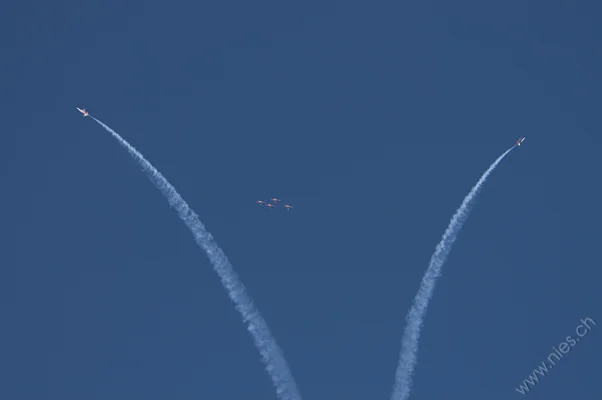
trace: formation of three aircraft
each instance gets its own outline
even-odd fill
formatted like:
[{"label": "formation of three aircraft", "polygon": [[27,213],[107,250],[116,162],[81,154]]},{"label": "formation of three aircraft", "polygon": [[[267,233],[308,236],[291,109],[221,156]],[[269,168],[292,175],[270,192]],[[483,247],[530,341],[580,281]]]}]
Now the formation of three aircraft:
[{"label": "formation of three aircraft", "polygon": [[[269,209],[271,209],[277,205],[281,202],[281,200],[276,198],[270,198],[270,199],[274,204],[270,202],[266,202],[261,200],[258,200],[255,202],[261,206],[265,206]],[[294,207],[285,203],[283,207],[289,211]]]}]

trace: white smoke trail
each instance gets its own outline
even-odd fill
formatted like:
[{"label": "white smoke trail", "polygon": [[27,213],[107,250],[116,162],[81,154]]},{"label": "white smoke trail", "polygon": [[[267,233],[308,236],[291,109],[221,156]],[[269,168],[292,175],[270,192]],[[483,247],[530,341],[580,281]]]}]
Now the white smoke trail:
[{"label": "white smoke trail", "polygon": [[473,201],[487,178],[502,160],[515,146],[513,146],[499,157],[486,171],[464,199],[461,205],[452,218],[443,236],[431,258],[429,265],[421,283],[420,289],[414,299],[414,303],[406,317],[406,326],[403,337],[399,363],[396,372],[396,380],[391,400],[406,400],[409,396],[412,384],[412,376],[416,363],[419,337],[425,314],[437,280],[441,273],[442,268],[460,231],[468,216]]},{"label": "white smoke trail", "polygon": [[266,369],[272,380],[280,400],[302,400],[281,350],[272,336],[266,323],[253,303],[241,281],[229,261],[195,213],[162,174],[138,151],[117,133],[100,121],[91,116],[94,120],[110,133],[138,162],[154,184],[159,189],[193,234],[196,242],[206,253],[235,307],[242,316],[262,358]]}]

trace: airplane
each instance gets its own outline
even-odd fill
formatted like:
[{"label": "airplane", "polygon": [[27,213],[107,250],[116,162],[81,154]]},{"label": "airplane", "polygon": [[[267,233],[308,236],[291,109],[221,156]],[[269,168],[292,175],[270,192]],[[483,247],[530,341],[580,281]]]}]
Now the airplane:
[{"label": "airplane", "polygon": [[274,203],[277,203],[281,201],[281,200],[276,198],[272,198],[270,199],[274,201]]},{"label": "airplane", "polygon": [[271,209],[273,207],[275,206],[269,203],[267,203],[266,206]]},{"label": "airplane", "polygon": [[85,117],[89,115],[90,114],[86,111],[85,107],[84,109],[80,109],[76,107],[83,115]]},{"label": "airplane", "polygon": [[285,204],[284,206],[287,210],[288,211],[293,208],[293,206]]},{"label": "airplane", "polygon": [[256,203],[260,205],[264,205],[265,203],[265,202],[261,200],[257,200]]},{"label": "airplane", "polygon": [[516,144],[519,146],[520,146],[523,141],[524,141],[526,137],[522,137],[524,138],[519,139]]}]

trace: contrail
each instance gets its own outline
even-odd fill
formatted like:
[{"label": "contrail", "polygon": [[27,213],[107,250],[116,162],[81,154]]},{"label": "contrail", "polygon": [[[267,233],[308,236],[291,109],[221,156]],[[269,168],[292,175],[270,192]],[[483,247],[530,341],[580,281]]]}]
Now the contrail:
[{"label": "contrail", "polygon": [[244,286],[224,253],[218,246],[197,215],[189,206],[162,174],[137,150],[118,134],[102,122],[91,116],[94,120],[110,133],[130,154],[137,161],[153,183],[167,199],[169,203],[177,212],[179,216],[190,230],[196,242],[206,253],[228,294],[246,324],[265,365],[266,370],[271,378],[275,387],[280,400],[302,400],[297,387],[280,348],[271,334],[267,324],[253,303]]},{"label": "contrail", "polygon": [[399,363],[396,372],[396,380],[391,400],[406,400],[409,396],[412,384],[412,376],[416,363],[419,337],[425,314],[437,280],[441,273],[442,268],[461,229],[467,218],[474,200],[487,178],[502,160],[515,146],[513,146],[499,157],[486,171],[464,199],[461,205],[452,218],[443,236],[431,258],[428,268],[422,280],[420,288],[414,299],[414,303],[406,317],[406,326],[403,337]]}]

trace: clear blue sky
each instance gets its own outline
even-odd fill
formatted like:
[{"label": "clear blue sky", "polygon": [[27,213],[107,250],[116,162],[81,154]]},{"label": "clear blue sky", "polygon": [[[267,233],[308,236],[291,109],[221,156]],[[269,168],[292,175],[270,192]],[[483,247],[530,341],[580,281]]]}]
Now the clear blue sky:
[{"label": "clear blue sky", "polygon": [[[507,157],[487,183],[445,266],[424,325],[412,399],[459,398],[469,400],[522,398],[514,389],[587,316],[599,323],[526,397],[536,400],[597,399],[602,392],[600,365],[602,334],[599,247],[602,197],[600,186],[601,3],[593,1],[317,1],[109,2],[14,0],[0,4],[1,81],[0,204],[0,399],[115,400],[277,399],[252,342],[206,258],[169,205],[107,132],[74,109],[83,106],[126,138],[159,168],[193,207],[229,257],[283,349],[305,400],[389,400],[405,318],[433,250],[456,208],[489,164],[523,135],[528,139]],[[294,212],[260,209],[253,201],[275,195],[295,205]]]}]

